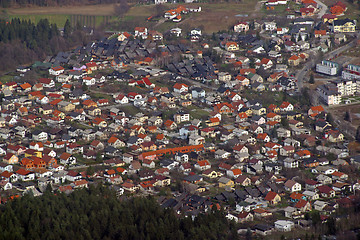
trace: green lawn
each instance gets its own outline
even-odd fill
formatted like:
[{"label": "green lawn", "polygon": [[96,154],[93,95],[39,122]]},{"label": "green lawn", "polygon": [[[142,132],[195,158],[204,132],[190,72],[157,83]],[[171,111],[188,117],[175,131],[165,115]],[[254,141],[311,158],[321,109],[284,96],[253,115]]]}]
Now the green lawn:
[{"label": "green lawn", "polygon": [[10,82],[14,80],[14,76],[7,75],[3,75],[1,76],[0,77],[0,81],[1,83],[5,83]]},{"label": "green lawn", "polygon": [[65,24],[66,20],[69,19],[70,21],[70,15],[60,14],[38,14],[36,15],[31,14],[27,15],[9,15],[8,19],[19,18],[22,20],[30,20],[36,24],[37,23],[42,19],[48,19],[51,24],[55,24],[54,23],[59,27],[62,28]]},{"label": "green lawn", "polygon": [[95,25],[98,26],[102,25],[106,20],[107,18],[110,23],[110,21],[114,21],[115,17],[107,16],[103,16],[81,15],[59,14],[10,14],[12,15],[8,15],[8,19],[19,18],[22,20],[30,20],[36,24],[42,19],[48,19],[51,24],[55,24],[60,28],[62,28],[67,20],[74,21],[72,24],[75,24],[77,21],[82,22],[83,25],[89,25],[89,24],[94,22],[94,17],[95,19]]},{"label": "green lawn", "polygon": [[119,107],[119,109],[126,113],[128,116],[128,114],[130,115],[134,115],[140,112],[140,110],[134,106],[132,105],[128,106],[125,106]]}]

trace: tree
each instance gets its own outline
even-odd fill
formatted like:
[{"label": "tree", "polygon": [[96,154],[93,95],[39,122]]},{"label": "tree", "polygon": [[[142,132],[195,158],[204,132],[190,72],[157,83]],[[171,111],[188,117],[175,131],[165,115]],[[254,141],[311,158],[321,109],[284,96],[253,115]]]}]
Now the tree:
[{"label": "tree", "polygon": [[86,171],[86,175],[91,176],[95,173],[95,170],[93,166],[89,166]]},{"label": "tree", "polygon": [[333,125],[334,121],[333,117],[331,113],[328,113],[326,117],[326,121],[327,121]]},{"label": "tree", "polygon": [[284,127],[289,127],[289,125],[288,121],[286,117],[283,117],[281,120],[281,125]]},{"label": "tree", "polygon": [[345,113],[344,120],[349,122],[353,122],[352,121],[351,115],[348,109]]},{"label": "tree", "polygon": [[310,76],[309,82],[310,84],[314,84],[315,83],[314,76],[312,73]]},{"label": "tree", "polygon": [[72,30],[71,24],[69,20],[70,19],[67,19],[64,26],[64,36],[65,38],[69,38],[71,34]]},{"label": "tree", "polygon": [[358,129],[357,127],[355,138],[357,142],[360,142],[360,126],[358,126]]},{"label": "tree", "polygon": [[115,5],[114,10],[115,14],[120,18],[121,18],[127,13],[130,8],[129,4],[128,4],[127,0],[120,0],[118,4]]},{"label": "tree", "polygon": [[88,86],[85,84],[82,85],[82,89],[85,93],[88,89]]},{"label": "tree", "polygon": [[327,228],[327,234],[334,235],[336,234],[337,230],[336,225],[336,221],[333,217],[329,217],[327,220],[326,224]]}]

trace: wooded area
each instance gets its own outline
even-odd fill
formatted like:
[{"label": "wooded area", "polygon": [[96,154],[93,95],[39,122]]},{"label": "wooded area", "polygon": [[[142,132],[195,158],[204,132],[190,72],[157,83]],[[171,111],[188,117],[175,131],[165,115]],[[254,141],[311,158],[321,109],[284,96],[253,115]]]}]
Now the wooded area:
[{"label": "wooded area", "polygon": [[189,217],[178,218],[172,210],[161,208],[152,197],[144,198],[137,197],[127,200],[120,201],[113,191],[104,186],[94,187],[76,191],[69,195],[58,193],[54,194],[48,191],[40,197],[35,198],[28,195],[9,202],[0,208],[0,239],[15,240],[28,239],[129,239],[178,239],[237,239],[236,227],[225,219],[224,212],[215,210],[205,215],[201,214],[193,220]]},{"label": "wooded area", "polygon": [[29,21],[17,19],[12,19],[10,23],[0,19],[0,62],[2,63],[0,66],[0,71],[3,71],[16,68],[19,64],[30,64],[35,60],[43,59],[48,55],[52,55],[70,48],[71,46],[82,45],[86,43],[88,38],[80,27],[76,28],[72,28],[69,21],[67,21],[64,27],[64,36],[61,35],[56,24],[50,24],[47,19],[42,19],[36,25]]},{"label": "wooded area", "polygon": [[4,8],[12,7],[17,6],[26,6],[30,5],[37,6],[62,6],[73,5],[94,4],[105,4],[116,3],[121,2],[118,0],[0,0],[0,6]]}]

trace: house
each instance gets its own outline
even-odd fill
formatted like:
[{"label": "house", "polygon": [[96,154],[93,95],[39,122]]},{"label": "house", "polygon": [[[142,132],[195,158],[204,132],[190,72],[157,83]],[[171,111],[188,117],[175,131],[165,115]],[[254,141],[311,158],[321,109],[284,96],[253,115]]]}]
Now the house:
[{"label": "house", "polygon": [[335,196],[335,190],[334,190],[330,187],[326,185],[321,185],[316,188],[317,192],[319,193],[321,197],[328,198],[336,197]]},{"label": "house", "polygon": [[316,200],[313,205],[314,209],[315,210],[319,211],[323,211],[324,210],[327,205],[328,207],[328,203],[320,200]]},{"label": "house", "polygon": [[230,188],[234,187],[234,181],[230,179],[225,177],[221,177],[220,179],[219,177],[218,184],[219,182],[219,187],[232,187]]},{"label": "house", "polygon": [[49,74],[52,75],[57,76],[63,73],[64,73],[65,69],[63,67],[59,66],[60,67],[53,67],[49,69]]},{"label": "house", "polygon": [[301,60],[301,58],[296,55],[292,55],[288,60],[288,64],[291,66],[298,66],[300,64]]},{"label": "house", "polygon": [[276,31],[277,27],[277,25],[275,21],[271,21],[273,22],[264,22],[263,27],[264,30],[267,31]]},{"label": "house", "polygon": [[[268,225],[262,224],[256,224],[253,229],[255,230],[255,233],[261,235],[261,236],[265,236],[270,235],[273,231],[273,227]],[[271,1],[277,1],[275,0],[268,0]],[[255,215],[256,217],[256,212]],[[257,208],[256,210],[258,210]]]},{"label": "house", "polygon": [[249,29],[249,24],[246,22],[241,22],[235,25],[234,26],[233,28],[235,32],[247,32]]},{"label": "house", "polygon": [[72,165],[76,164],[76,158],[69,153],[65,152],[61,154],[59,158],[60,159],[60,163],[64,165]]},{"label": "house", "polygon": [[291,158],[287,158],[283,160],[284,164],[284,167],[287,168],[297,168],[299,167],[299,163],[298,160],[296,160]]},{"label": "house", "polygon": [[23,168],[18,169],[16,172],[15,172],[18,178],[19,179],[23,181],[31,181],[35,179],[35,173],[29,171]]},{"label": "house", "polygon": [[43,142],[44,142],[48,139],[48,135],[47,132],[42,131],[38,130],[35,130],[32,134],[32,139],[36,141]]},{"label": "house", "polygon": [[188,92],[189,87],[188,86],[188,85],[181,83],[177,83],[172,87],[174,88],[174,92],[179,93],[180,93],[180,94],[184,92]]},{"label": "house", "polygon": [[137,37],[139,37],[143,39],[146,39],[148,35],[148,29],[145,27],[135,27],[135,32],[134,36]]},{"label": "house", "polygon": [[270,203],[268,204],[274,205],[278,204],[281,200],[281,198],[279,194],[275,192],[271,191],[269,191],[265,197],[264,199]]},{"label": "house", "polygon": [[292,221],[284,220],[278,220],[274,223],[275,225],[275,229],[282,232],[287,232],[291,231],[294,227],[295,225]]},{"label": "house", "polygon": [[233,51],[238,51],[239,49],[239,45],[235,42],[227,42],[225,45],[225,50],[232,52]]},{"label": "house", "polygon": [[279,107],[281,112],[286,112],[293,111],[294,109],[294,107],[291,103],[287,102],[283,102]]},{"label": "house", "polygon": [[356,24],[357,23],[353,20],[351,20],[347,18],[345,19],[334,20],[332,24],[332,28],[333,32],[338,33],[338,32],[345,33],[351,33],[355,32]]},{"label": "house", "polygon": [[199,161],[194,165],[195,169],[200,170],[198,171],[203,171],[211,168],[211,165],[209,161],[207,160],[202,160],[200,161]]},{"label": "house", "polygon": [[235,168],[233,169],[227,170],[226,173],[228,177],[235,179],[239,177],[239,175],[240,177],[242,173],[241,169],[237,168]]},{"label": "house", "polygon": [[244,211],[243,211],[239,213],[237,217],[238,217],[238,222],[241,223],[249,221],[253,221],[254,217],[252,213]]},{"label": "house", "polygon": [[9,152],[3,157],[3,162],[7,163],[8,164],[17,164],[19,162],[19,158],[14,154]]},{"label": "house", "polygon": [[242,175],[238,176],[235,180],[235,184],[237,185],[246,186],[244,187],[251,185],[251,179],[248,177],[244,175]]},{"label": "house", "polygon": [[298,183],[292,180],[287,180],[284,185],[285,189],[286,190],[292,192],[302,191],[301,190],[301,184]]}]

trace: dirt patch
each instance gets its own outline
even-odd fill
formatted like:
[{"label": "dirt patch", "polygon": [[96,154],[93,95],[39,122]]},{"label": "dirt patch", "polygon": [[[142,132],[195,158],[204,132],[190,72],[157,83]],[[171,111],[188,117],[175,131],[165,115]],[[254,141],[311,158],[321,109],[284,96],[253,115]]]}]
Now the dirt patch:
[{"label": "dirt patch", "polygon": [[19,8],[7,9],[8,13],[12,15],[28,15],[55,14],[65,14],[69,15],[73,14],[80,15],[99,15],[103,16],[105,15],[109,15],[109,16],[114,14],[114,4],[102,4],[98,5],[88,5],[72,7],[39,7],[23,8]]},{"label": "dirt patch", "polygon": [[[347,105],[336,107],[329,108],[328,111],[331,113],[335,120],[341,131],[351,136],[355,136],[355,132],[357,128],[360,124],[360,104],[355,104],[351,105]],[[350,122],[344,120],[345,114],[348,110],[349,111],[351,116],[352,121]]]}]

